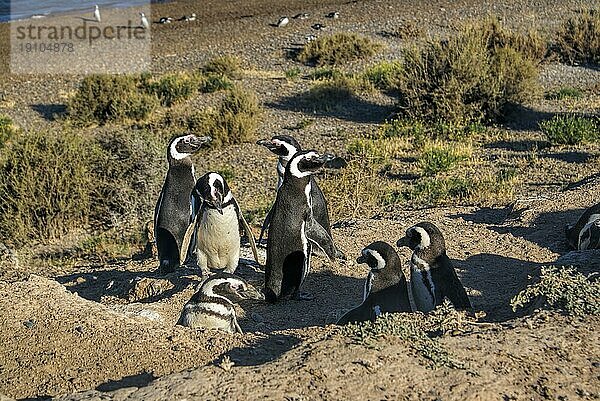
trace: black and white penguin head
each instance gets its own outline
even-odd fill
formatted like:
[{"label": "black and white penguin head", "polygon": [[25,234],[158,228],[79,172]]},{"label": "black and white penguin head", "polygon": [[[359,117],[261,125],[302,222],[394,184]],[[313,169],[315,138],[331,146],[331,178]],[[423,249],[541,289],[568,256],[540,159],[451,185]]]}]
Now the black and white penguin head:
[{"label": "black and white penguin head", "polygon": [[285,164],[298,152],[302,150],[300,145],[294,137],[287,135],[274,135],[270,140],[264,139],[257,141],[257,144],[264,146],[268,149],[275,154],[279,156],[280,160]]},{"label": "black and white penguin head", "polygon": [[201,149],[206,144],[213,140],[207,136],[199,137],[190,133],[189,135],[181,136],[175,138],[168,144],[167,156],[169,163],[176,163],[184,160]]},{"label": "black and white penguin head", "polygon": [[322,168],[325,163],[332,160],[334,156],[330,154],[320,154],[313,150],[309,150],[305,151],[299,151],[289,160],[285,173],[286,177],[290,176],[296,178],[304,178],[316,173]]},{"label": "black and white penguin head", "polygon": [[[207,278],[201,285],[196,298],[200,298],[202,295],[207,296],[214,296],[216,295],[225,297],[231,300],[252,299],[264,299],[264,295],[241,277],[225,272],[221,272]],[[194,297],[189,301],[193,302],[195,297]]]},{"label": "black and white penguin head", "polygon": [[446,251],[445,241],[441,232],[433,223],[427,222],[421,222],[409,228],[406,232],[405,237],[399,239],[397,242],[397,247],[407,246],[414,251],[415,250],[424,250],[429,249],[437,251],[436,253],[441,253]]},{"label": "black and white penguin head", "polygon": [[360,264],[367,264],[373,273],[377,273],[383,270],[387,267],[393,264],[395,265],[400,263],[397,253],[390,245],[382,241],[376,241],[367,246],[361,251],[361,255],[357,258],[356,262]]},{"label": "black and white penguin head", "polygon": [[223,214],[223,208],[233,201],[233,196],[227,183],[221,175],[215,172],[208,172],[197,180],[195,187],[192,193],[193,196],[198,196],[208,207],[213,208]]}]

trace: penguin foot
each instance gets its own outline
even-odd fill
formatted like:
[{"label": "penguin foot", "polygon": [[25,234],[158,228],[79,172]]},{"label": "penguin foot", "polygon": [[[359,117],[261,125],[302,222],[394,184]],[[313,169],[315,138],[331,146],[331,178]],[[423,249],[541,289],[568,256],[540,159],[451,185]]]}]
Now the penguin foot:
[{"label": "penguin foot", "polygon": [[298,300],[305,301],[309,301],[314,299],[314,297],[311,293],[305,292],[299,292],[296,297]]}]

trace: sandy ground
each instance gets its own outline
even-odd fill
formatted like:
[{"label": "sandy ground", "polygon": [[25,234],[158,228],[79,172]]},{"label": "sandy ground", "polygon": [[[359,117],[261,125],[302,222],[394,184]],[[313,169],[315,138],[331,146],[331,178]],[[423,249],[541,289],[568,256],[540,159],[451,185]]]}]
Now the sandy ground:
[{"label": "sandy ground", "polygon": [[[193,293],[199,279],[197,272],[183,269],[164,278],[155,274],[156,260],[124,260],[112,263],[12,265],[0,273],[0,393],[16,399],[143,400],[275,399],[280,400],[346,399],[367,400],[396,399],[419,400],[591,400],[600,398],[600,349],[597,332],[598,318],[575,319],[544,313],[531,317],[512,312],[508,302],[536,276],[540,268],[568,252],[562,231],[585,207],[600,201],[599,179],[566,191],[565,186],[596,173],[600,152],[598,146],[540,150],[537,168],[530,171],[514,205],[486,208],[461,206],[414,210],[388,210],[380,215],[340,220],[332,230],[336,241],[349,257],[347,262],[331,262],[315,258],[305,289],[315,295],[314,301],[293,301],[272,306],[250,301],[239,305],[243,335],[196,331],[174,326],[183,305]],[[154,16],[198,13],[198,22],[153,27],[153,67],[156,72],[197,68],[216,54],[238,54],[245,64],[243,84],[256,90],[266,110],[259,136],[267,137],[310,117],[316,121],[310,128],[293,132],[306,146],[342,153],[348,137],[369,131],[389,113],[393,99],[381,97],[349,106],[348,112],[329,115],[308,115],[293,107],[293,96],[310,85],[303,80],[291,83],[283,79],[283,71],[299,65],[285,57],[286,50],[312,32],[310,25],[316,22],[330,24],[330,32],[353,30],[384,42],[388,48],[379,58],[394,57],[404,44],[379,35],[408,20],[421,24],[434,36],[450,30],[458,22],[492,13],[502,16],[508,24],[526,28],[534,23],[550,30],[559,18],[589,3],[584,1],[446,1],[433,3],[385,0],[345,1],[208,1],[199,4],[188,0],[154,6]],[[393,337],[381,339],[375,349],[354,345],[331,325],[336,314],[359,303],[366,269],[352,262],[362,247],[375,240],[396,241],[408,226],[425,219],[436,223],[445,234],[449,253],[476,309],[486,313],[483,323],[460,335],[442,338],[443,345],[467,365],[467,369],[432,369],[403,342]],[[16,76],[0,74],[0,90],[11,97],[0,109],[26,129],[61,129],[52,118],[76,86],[79,77]],[[233,186],[240,203],[249,208],[255,198],[271,195],[275,180],[273,157],[255,145],[245,143],[202,155],[196,162],[198,170],[235,165],[237,176]],[[486,158],[517,164],[541,141],[536,122],[557,108],[557,104],[540,101],[534,110],[525,110],[522,125],[507,128],[512,136],[485,148]],[[600,80],[600,70],[551,64],[543,67],[541,81],[545,88],[572,84],[590,92]],[[308,10],[314,17],[279,30],[268,25],[283,15],[291,15]],[[243,266],[237,273],[260,286],[263,274]],[[593,93],[587,96],[589,111],[598,113],[600,101]],[[331,22],[322,16],[337,9],[341,19]],[[231,369],[218,366],[225,355],[235,363]],[[7,44],[0,39],[1,62],[6,61]],[[207,107],[210,97],[197,100],[193,107]],[[409,255],[403,250],[400,255],[405,268]],[[0,24],[0,35],[6,35],[6,25]]]}]

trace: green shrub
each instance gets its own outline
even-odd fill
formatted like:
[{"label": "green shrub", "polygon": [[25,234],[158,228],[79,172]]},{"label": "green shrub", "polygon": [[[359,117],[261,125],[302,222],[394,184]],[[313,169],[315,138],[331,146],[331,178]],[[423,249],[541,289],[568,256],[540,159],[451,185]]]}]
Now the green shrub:
[{"label": "green shrub", "polygon": [[577,99],[582,97],[584,95],[580,89],[569,87],[562,87],[555,90],[546,93],[545,98],[549,100],[563,100],[568,98]]},{"label": "green shrub", "polygon": [[13,124],[12,120],[8,117],[0,115],[0,149],[4,148],[4,144],[14,136],[17,131]]},{"label": "green shrub", "polygon": [[539,59],[533,57],[533,51],[528,53],[518,50],[521,42],[528,42],[517,34],[502,30],[497,23],[488,21],[482,24],[466,26],[455,36],[444,42],[429,41],[424,47],[410,49],[405,52],[403,73],[398,87],[400,111],[407,117],[435,122],[442,121],[464,125],[473,122],[496,120],[502,118],[508,105],[521,102],[531,98],[536,91],[537,85],[536,81]]},{"label": "green shrub", "polygon": [[262,111],[255,94],[235,86],[224,98],[216,111],[207,114],[204,119],[204,135],[208,135],[212,137],[211,145],[215,147],[251,141],[255,139],[257,129]]},{"label": "green shrub", "polygon": [[432,205],[436,205],[450,200],[459,201],[463,201],[469,199],[472,194],[477,191],[477,182],[473,179],[466,177],[428,177],[419,180],[409,189],[402,194],[405,200],[415,201],[421,204]]},{"label": "green shrub", "polygon": [[232,88],[233,84],[231,80],[225,75],[214,73],[208,73],[202,75],[200,79],[200,91],[204,93],[211,93],[222,90],[227,90]]},{"label": "green shrub", "polygon": [[596,121],[590,118],[580,117],[572,115],[561,116],[557,115],[550,120],[544,121],[540,123],[540,127],[550,142],[555,145],[574,145],[587,142],[600,140],[600,124]]},{"label": "green shrub", "polygon": [[387,138],[402,137],[414,140],[416,143],[420,143],[427,139],[434,140],[460,140],[471,137],[474,133],[480,133],[484,131],[485,127],[477,122],[467,123],[446,122],[428,123],[416,119],[406,118],[396,118],[385,122],[380,126],[375,136],[379,138]]},{"label": "green shrub", "polygon": [[402,71],[402,63],[395,61],[389,62],[388,60],[377,64],[367,69],[363,74],[364,79],[371,83],[376,88],[382,90],[388,90],[398,86]]},{"label": "green shrub", "polygon": [[346,75],[343,72],[336,68],[328,67],[318,67],[308,75],[308,78],[314,80],[329,80],[342,78]]},{"label": "green shrub", "polygon": [[600,315],[600,280],[595,280],[587,278],[572,267],[552,267],[542,267],[540,279],[537,283],[530,285],[511,300],[511,305],[514,312],[518,307],[523,307],[538,299],[544,302],[548,306],[562,310],[571,315],[577,316],[596,315]]},{"label": "green shrub", "polygon": [[301,72],[300,68],[296,67],[295,67],[285,71],[285,75],[286,79],[290,80],[294,80],[296,79],[300,76]]},{"label": "green shrub", "polygon": [[472,150],[470,146],[459,145],[455,144],[449,144],[441,142],[433,142],[425,144],[419,159],[419,165],[425,175],[434,175],[440,172],[448,171],[456,167],[461,162],[469,159],[472,155]]},{"label": "green shrub", "polygon": [[600,63],[600,13],[596,10],[586,10],[577,16],[570,18],[562,24],[557,33],[555,42],[556,50],[562,61],[572,64],[577,63]]},{"label": "green shrub", "polygon": [[195,94],[198,89],[197,79],[194,78],[185,73],[175,73],[173,74],[168,74],[160,77],[154,81],[150,81],[144,88],[148,93],[156,95],[163,106],[169,107],[181,101],[188,99]]},{"label": "green shrub", "polygon": [[214,58],[207,62],[202,69],[203,72],[209,74],[214,74],[224,76],[231,79],[235,79],[239,77],[240,71],[240,59],[234,56],[227,55]]},{"label": "green shrub", "polygon": [[371,56],[381,49],[381,45],[367,38],[351,33],[337,33],[332,35],[322,37],[305,45],[297,56],[297,60],[306,64],[321,66],[326,65],[337,65],[358,59],[363,59]]},{"label": "green shrub", "polygon": [[67,104],[68,117],[76,123],[86,125],[97,123],[102,124],[130,120],[138,121],[146,119],[159,103],[156,96],[148,94],[140,90],[138,86],[140,82],[139,78],[130,76],[108,75],[90,75],[83,79],[75,95]]},{"label": "green shrub", "polygon": [[346,77],[336,78],[336,79],[319,82],[312,86],[302,97],[302,101],[305,108],[316,111],[330,111],[337,108],[342,107],[342,103],[353,97],[355,92],[356,86],[352,80]]}]

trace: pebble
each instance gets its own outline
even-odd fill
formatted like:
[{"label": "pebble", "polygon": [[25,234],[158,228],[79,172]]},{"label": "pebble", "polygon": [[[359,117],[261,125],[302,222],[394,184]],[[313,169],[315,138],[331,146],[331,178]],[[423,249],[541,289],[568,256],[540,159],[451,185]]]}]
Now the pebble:
[{"label": "pebble", "polygon": [[30,329],[34,327],[36,323],[34,320],[26,320],[28,321],[23,322],[26,328]]}]

